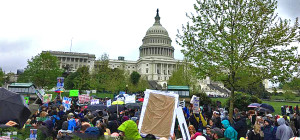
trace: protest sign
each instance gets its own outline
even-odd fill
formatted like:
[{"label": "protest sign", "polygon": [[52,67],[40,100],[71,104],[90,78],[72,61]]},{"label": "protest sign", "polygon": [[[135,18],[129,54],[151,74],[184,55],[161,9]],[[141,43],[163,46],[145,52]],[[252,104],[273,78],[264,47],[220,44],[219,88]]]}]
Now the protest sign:
[{"label": "protest sign", "polygon": [[97,91],[96,90],[92,90],[92,93],[97,93]]},{"label": "protest sign", "polygon": [[193,113],[198,114],[199,114],[199,109],[200,105],[198,104],[200,103],[199,100],[200,102],[199,97],[194,97],[193,106]]},{"label": "protest sign", "polygon": [[107,107],[111,106],[111,99],[109,101],[108,99],[106,103]]},{"label": "protest sign", "polygon": [[139,132],[144,136],[148,134],[152,134],[158,137],[163,137],[170,138],[170,136],[173,136],[175,123],[176,114],[175,109],[177,108],[179,95],[174,93],[175,92],[167,92],[152,90],[146,90],[143,104],[140,119],[138,126]]},{"label": "protest sign", "polygon": [[79,91],[80,90],[70,90],[69,98],[70,97],[78,97]]},{"label": "protest sign", "polygon": [[67,97],[63,97],[63,105],[65,109],[64,108],[64,112],[65,112],[70,109],[72,99]]},{"label": "protest sign", "polygon": [[63,88],[64,86],[64,77],[57,77],[57,88]]},{"label": "protest sign", "polygon": [[180,128],[182,135],[182,139],[185,140],[190,140],[189,130],[188,129],[185,118],[183,112],[182,108],[180,107],[179,106],[176,110],[176,113]]},{"label": "protest sign", "polygon": [[30,129],[30,139],[32,140],[36,140],[37,138],[37,129]]},{"label": "protest sign", "polygon": [[38,97],[39,98],[42,100],[44,95],[45,95],[45,93],[43,89],[39,90],[36,90],[36,94]]},{"label": "protest sign", "polygon": [[52,99],[52,94],[45,94],[43,97],[42,101],[44,102],[42,103],[49,103]]},{"label": "protest sign", "polygon": [[91,97],[89,95],[85,94],[81,95],[78,95],[79,103],[81,104],[85,103],[90,102]]},{"label": "protest sign", "polygon": [[193,104],[194,102],[195,97],[197,96],[193,95],[190,101],[190,104]]},{"label": "protest sign", "polygon": [[25,101],[28,106],[29,103],[29,97],[24,97]]},{"label": "protest sign", "polygon": [[130,103],[135,103],[136,101],[136,96],[134,95],[128,95],[128,93],[125,97],[125,104]]},{"label": "protest sign", "polygon": [[183,99],[183,100],[179,102],[179,106],[183,108],[185,107],[185,99]]},{"label": "protest sign", "polygon": [[99,104],[99,99],[92,99],[91,101],[91,105],[98,104]]}]

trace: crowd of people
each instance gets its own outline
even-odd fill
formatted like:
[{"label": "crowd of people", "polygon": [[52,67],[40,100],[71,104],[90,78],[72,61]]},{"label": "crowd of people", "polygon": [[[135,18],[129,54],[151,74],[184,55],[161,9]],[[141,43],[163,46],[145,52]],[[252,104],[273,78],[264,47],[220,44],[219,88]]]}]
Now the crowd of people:
[{"label": "crowd of people", "polygon": [[[227,140],[225,139],[236,140],[244,139],[253,140],[288,140],[294,137],[299,137],[300,131],[300,116],[298,106],[296,106],[293,114],[284,115],[282,116],[278,115],[274,116],[271,114],[267,114],[264,112],[256,112],[255,110],[239,111],[236,107],[234,111],[232,124],[229,120],[228,113],[229,112],[221,110],[216,110],[211,113],[202,109],[202,113],[198,114],[194,114],[186,109],[184,110],[187,124],[190,124],[188,128],[191,135],[191,139],[194,139],[198,136],[204,136],[208,140]],[[176,133],[179,135],[181,133]]]},{"label": "crowd of people", "polygon": [[[158,139],[155,135],[149,134],[145,136],[139,135],[138,126],[141,110],[126,108],[117,112],[117,111],[111,112],[105,109],[93,111],[89,110],[86,105],[81,105],[76,102],[76,98],[75,97],[69,110],[65,111],[61,99],[58,98],[51,102],[46,104],[40,104],[40,108],[28,119],[23,128],[33,128],[41,131],[44,136],[59,140],[71,139],[76,136],[82,138],[94,138],[98,139],[111,137],[112,138],[141,139]],[[214,108],[205,106],[199,108],[200,113],[193,113],[192,105],[188,107],[184,107],[183,110],[191,139],[202,140],[200,139],[213,140],[237,140],[241,139],[256,140],[287,140],[293,137],[299,136],[300,132],[300,116],[298,106],[293,109],[293,114],[275,115],[258,112],[254,110],[240,111],[236,108],[234,109],[233,120],[229,120],[228,112],[221,108]],[[175,122],[174,135],[170,138],[174,139],[178,139],[182,138],[182,130],[178,124],[177,118]],[[9,127],[17,125],[12,120],[3,125],[0,128],[4,126]],[[107,99],[100,99],[100,104],[105,104]],[[160,139],[167,139],[169,138],[158,138]]]}]

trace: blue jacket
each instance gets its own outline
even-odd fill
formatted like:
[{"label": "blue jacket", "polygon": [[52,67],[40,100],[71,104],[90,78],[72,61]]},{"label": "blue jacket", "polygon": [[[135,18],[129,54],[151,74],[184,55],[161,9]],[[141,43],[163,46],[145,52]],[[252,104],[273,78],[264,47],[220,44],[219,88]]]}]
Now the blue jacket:
[{"label": "blue jacket", "polygon": [[224,120],[220,123],[222,123],[225,129],[226,129],[224,133],[224,137],[229,139],[232,140],[237,140],[237,136],[238,134],[236,130],[232,127],[231,128],[230,124],[228,120]]},{"label": "blue jacket", "polygon": [[277,131],[274,131],[274,127],[270,124],[272,122],[269,120],[264,120],[267,121],[269,124],[269,125],[264,127],[262,127],[262,128],[264,135],[264,140],[275,140],[276,139],[275,136],[275,132]]},{"label": "blue jacket", "polygon": [[74,119],[72,119],[68,121],[68,130],[74,131],[74,130],[76,126],[76,120]]}]

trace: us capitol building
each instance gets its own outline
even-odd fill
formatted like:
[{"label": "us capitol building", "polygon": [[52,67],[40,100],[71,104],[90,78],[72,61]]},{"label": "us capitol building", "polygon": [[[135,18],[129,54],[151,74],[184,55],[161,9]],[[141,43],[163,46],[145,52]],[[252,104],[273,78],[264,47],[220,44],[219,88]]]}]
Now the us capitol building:
[{"label": "us capitol building", "polygon": [[148,29],[145,36],[142,41],[143,43],[139,48],[139,59],[136,61],[130,61],[124,60],[124,57],[120,57],[116,60],[110,59],[109,64],[109,68],[118,68],[125,64],[126,64],[125,69],[130,72],[136,71],[145,77],[149,81],[155,81],[163,87],[166,87],[167,81],[174,71],[176,64],[181,61],[174,59],[174,48],[171,44],[172,42],[167,31],[160,23],[159,11],[157,10],[153,26]]}]

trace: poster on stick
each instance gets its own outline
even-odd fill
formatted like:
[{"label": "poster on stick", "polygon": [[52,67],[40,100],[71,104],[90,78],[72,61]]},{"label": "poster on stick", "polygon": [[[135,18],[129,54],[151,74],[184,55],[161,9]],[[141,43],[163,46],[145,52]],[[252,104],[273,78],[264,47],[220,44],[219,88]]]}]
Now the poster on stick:
[{"label": "poster on stick", "polygon": [[52,94],[45,94],[43,97],[42,101],[44,102],[42,103],[49,103],[52,99]]},{"label": "poster on stick", "polygon": [[91,99],[91,105],[98,104],[99,104],[99,99]]},{"label": "poster on stick", "polygon": [[140,121],[138,125],[139,131],[143,136],[148,134],[152,134],[158,137],[164,137],[168,138],[173,135],[175,123],[176,113],[175,109],[177,108],[178,104],[178,100],[179,96],[173,92],[168,92],[152,90],[147,90],[143,93],[145,93],[144,102],[143,101],[142,111],[140,117]]},{"label": "poster on stick", "polygon": [[79,90],[70,90],[69,98],[70,97],[78,97],[79,93]]},{"label": "poster on stick", "polygon": [[186,122],[183,112],[182,108],[180,107],[179,106],[176,110],[176,113],[180,128],[182,136],[182,139],[185,140],[190,140],[190,136],[188,128]]},{"label": "poster on stick", "polygon": [[200,101],[199,97],[194,97],[193,106],[193,113],[198,114],[199,114],[199,110],[200,104],[199,106]]},{"label": "poster on stick", "polygon": [[67,97],[63,97],[63,101],[64,111],[65,112],[70,109],[72,99]]}]

